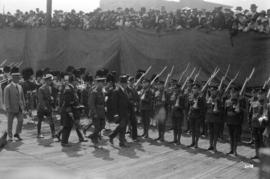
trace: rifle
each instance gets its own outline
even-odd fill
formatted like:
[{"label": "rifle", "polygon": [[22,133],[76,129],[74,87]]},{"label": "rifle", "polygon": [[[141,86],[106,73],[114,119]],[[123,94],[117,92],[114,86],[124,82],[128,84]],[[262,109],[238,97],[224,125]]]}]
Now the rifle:
[{"label": "rifle", "polygon": [[255,68],[253,68],[249,76],[250,77],[247,77],[243,85],[239,94],[241,97],[242,95],[244,90],[247,84],[250,80],[252,77],[255,71]]},{"label": "rifle", "polygon": [[145,73],[143,73],[139,79],[138,79],[134,85],[135,87],[139,84],[143,77],[147,75],[151,69],[152,67],[153,66],[149,66]]},{"label": "rifle", "polygon": [[164,88],[166,88],[168,82],[170,77],[172,76],[174,68],[174,66],[173,66],[170,72],[167,76],[166,80],[164,84]]},{"label": "rifle", "polygon": [[181,88],[182,92],[183,91],[185,87],[187,82],[193,75],[196,69],[196,67],[194,67],[193,71],[191,73],[186,79]]},{"label": "rifle", "polygon": [[209,84],[210,84],[212,80],[213,80],[220,70],[218,67],[216,67],[213,73],[204,85],[201,90],[202,93],[208,85]]},{"label": "rifle", "polygon": [[0,65],[0,67],[4,66],[7,61],[7,59],[5,59]]},{"label": "rifle", "polygon": [[229,83],[226,88],[224,92],[225,94],[227,92],[231,85],[237,78],[240,72],[238,72],[235,76]]},{"label": "rifle", "polygon": [[197,74],[195,75],[194,79],[194,83],[195,83],[201,71],[201,68],[199,68],[199,70]]},{"label": "rifle", "polygon": [[220,91],[222,87],[223,82],[224,82],[227,77],[228,73],[230,69],[230,65],[229,63],[227,70],[225,74],[221,79],[218,89],[218,91]]},{"label": "rifle", "polygon": [[182,72],[178,81],[178,83],[180,83],[184,75],[187,71],[190,65],[190,63],[188,63],[188,64],[183,72]]},{"label": "rifle", "polygon": [[167,68],[167,66],[165,66],[161,72],[155,76],[155,78],[151,81],[150,85],[153,85],[156,79],[162,75]]},{"label": "rifle", "polygon": [[265,82],[263,86],[263,88],[264,90],[269,83],[270,81],[270,75],[269,77]]}]

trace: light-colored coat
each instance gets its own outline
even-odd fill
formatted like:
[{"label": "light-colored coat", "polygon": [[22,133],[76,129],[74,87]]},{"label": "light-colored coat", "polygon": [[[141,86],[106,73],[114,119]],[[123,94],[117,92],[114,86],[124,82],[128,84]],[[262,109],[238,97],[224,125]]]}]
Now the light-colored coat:
[{"label": "light-colored coat", "polygon": [[[4,90],[4,102],[6,110],[9,113],[16,113],[24,111],[25,107],[25,100],[22,87],[20,85],[12,82],[6,86]],[[18,89],[16,88],[18,87]],[[17,84],[17,87],[16,86]]]}]

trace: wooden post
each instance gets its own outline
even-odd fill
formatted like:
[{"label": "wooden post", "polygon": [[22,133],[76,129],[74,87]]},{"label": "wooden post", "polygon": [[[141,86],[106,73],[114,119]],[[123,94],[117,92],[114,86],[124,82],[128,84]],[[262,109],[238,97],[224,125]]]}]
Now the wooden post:
[{"label": "wooden post", "polygon": [[52,0],[47,0],[47,5],[46,20],[46,25],[49,26],[51,25],[52,11]]}]

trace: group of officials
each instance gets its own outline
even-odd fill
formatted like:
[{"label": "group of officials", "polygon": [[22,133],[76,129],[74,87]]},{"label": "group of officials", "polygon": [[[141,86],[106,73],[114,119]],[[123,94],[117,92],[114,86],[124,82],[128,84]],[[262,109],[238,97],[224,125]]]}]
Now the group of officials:
[{"label": "group of officials", "polygon": [[[50,71],[50,69],[38,70],[35,76],[31,68],[23,69],[19,74],[19,69],[15,67],[11,68],[6,66],[3,70],[1,84],[4,92],[3,100],[8,120],[8,133],[9,141],[13,141],[13,137],[17,140],[22,140],[21,135],[24,115],[31,115],[33,109],[37,109],[37,137],[42,139],[42,121],[46,118],[49,122],[52,138],[60,142],[64,148],[70,146],[68,142],[71,131],[74,127],[80,142],[87,142],[85,137],[90,139],[94,145],[98,146],[102,138],[102,131],[107,129],[107,124],[113,123],[117,124],[115,129],[109,135],[109,141],[113,146],[115,137],[119,137],[119,147],[128,147],[126,137],[127,132],[134,142],[139,142],[138,124],[142,125],[143,133],[140,137],[149,138],[149,130],[153,120],[158,131],[157,141],[164,142],[164,135],[168,127],[173,130],[173,143],[180,146],[182,133],[185,124],[192,137],[190,147],[198,148],[198,143],[202,131],[209,135],[209,150],[217,152],[218,139],[223,137],[225,123],[227,125],[230,138],[230,149],[228,153],[237,156],[237,146],[241,138],[243,121],[248,119],[251,140],[255,145],[256,152],[254,158],[258,158],[258,150],[262,147],[269,146],[270,130],[269,118],[270,109],[268,85],[269,81],[262,87],[252,90],[250,97],[246,95],[246,86],[254,72],[249,76],[242,87],[232,86],[234,78],[225,88],[223,83],[226,76],[225,74],[220,83],[213,83],[213,79],[220,69],[216,69],[207,82],[201,83],[196,80],[200,72],[194,76],[194,69],[190,75],[186,75],[187,69],[182,73],[180,79],[171,79],[173,68],[164,82],[161,78],[165,68],[158,74],[146,79],[151,67],[145,71],[138,70],[136,76],[126,75],[117,76],[115,71],[110,72],[106,69],[98,70],[94,77],[85,72],[85,68],[77,69],[70,66],[64,72]],[[56,131],[54,114],[57,110],[61,117],[61,125]],[[91,121],[88,126],[81,126],[80,118],[84,113]],[[18,122],[15,134],[12,133],[12,125],[15,116]],[[91,127],[95,128],[90,135],[86,135],[86,131]],[[188,76],[185,80],[184,76]]]}]

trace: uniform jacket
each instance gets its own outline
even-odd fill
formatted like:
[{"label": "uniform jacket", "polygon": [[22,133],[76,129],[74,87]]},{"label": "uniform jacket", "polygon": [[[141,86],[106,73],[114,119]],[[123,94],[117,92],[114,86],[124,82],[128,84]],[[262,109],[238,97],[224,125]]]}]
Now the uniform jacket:
[{"label": "uniform jacket", "polygon": [[51,87],[46,85],[42,85],[38,90],[38,110],[47,110],[51,111],[52,107],[53,98],[52,97],[52,91]]},{"label": "uniform jacket", "polygon": [[95,116],[99,118],[105,118],[105,96],[102,90],[102,89],[95,88],[91,93],[89,99],[89,106],[91,111],[91,115],[94,117]]}]

